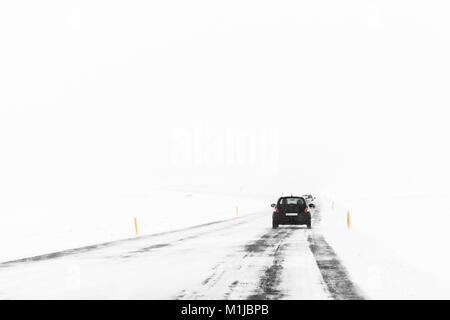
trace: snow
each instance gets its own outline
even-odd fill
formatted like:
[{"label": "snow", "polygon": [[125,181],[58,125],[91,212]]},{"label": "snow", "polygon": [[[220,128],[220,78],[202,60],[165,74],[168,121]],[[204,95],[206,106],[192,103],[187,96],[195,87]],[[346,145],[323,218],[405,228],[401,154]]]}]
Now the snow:
[{"label": "snow", "polygon": [[[236,217],[235,204],[239,204],[239,217],[250,217],[250,223],[206,237],[200,237],[167,252],[163,250],[149,261],[140,259],[131,265],[112,261],[108,265],[108,274],[121,273],[120,280],[112,281],[107,275],[99,276],[105,269],[96,265],[105,258],[149,244],[148,240],[126,243],[95,253],[61,259],[2,270],[2,276],[7,278],[12,276],[27,279],[28,283],[46,287],[36,291],[32,285],[20,292],[10,289],[2,292],[8,297],[41,298],[173,298],[181,287],[190,290],[183,292],[185,297],[198,298],[203,297],[220,299],[227,290],[229,284],[235,282],[246,283],[246,287],[235,289],[229,298],[243,298],[248,292],[246,288],[250,286],[257,287],[262,267],[270,264],[271,254],[263,255],[245,261],[235,250],[245,242],[257,237],[270,226],[269,199],[195,192],[168,191],[154,191],[150,194],[131,197],[133,201],[123,196],[118,202],[123,206],[116,206],[116,217],[105,214],[95,221],[108,221],[104,225],[97,228],[85,225],[85,217],[67,222],[71,227],[56,235],[52,233],[52,228],[28,229],[26,235],[2,232],[3,242],[14,241],[14,251],[2,249],[3,261],[96,243],[134,237],[133,217],[137,216],[141,235],[150,234],[220,220],[234,221]],[[450,281],[447,271],[450,267],[447,247],[450,240],[450,235],[446,231],[450,218],[442,219],[441,213],[449,210],[450,197],[443,195],[418,196],[414,195],[390,197],[380,195],[375,197],[320,197],[317,201],[322,221],[315,232],[321,232],[333,247],[354,281],[367,299],[449,299],[448,288]],[[326,292],[303,230],[297,230],[284,244],[287,248],[283,264],[283,275],[279,287],[284,294],[283,298],[296,298],[330,299]],[[147,290],[151,284],[136,278],[146,268],[154,273],[160,273],[169,266],[188,258],[194,251],[199,263],[184,263],[179,271],[171,269],[174,275],[189,271],[190,277],[174,279],[158,287],[157,291]],[[212,261],[222,261],[210,292],[200,285],[210,271]],[[163,210],[175,195],[178,200],[171,205],[171,222],[163,215],[157,220],[153,214],[145,215],[145,211],[157,208]],[[117,214],[120,208],[128,208],[132,201],[137,214]],[[178,236],[170,234],[154,241],[171,243]],[[248,215],[257,212],[258,207],[265,212],[265,219],[253,218]],[[52,269],[52,282],[47,277],[48,267]],[[127,282],[140,283],[139,286],[126,286]],[[347,213],[350,213],[350,228],[347,227]],[[217,202],[221,203],[217,210],[211,210]],[[236,268],[247,272],[232,272]],[[83,278],[82,292],[79,282]],[[428,221],[433,227],[426,227]],[[213,250],[220,243],[220,249]],[[198,205],[207,205],[199,209]],[[438,219],[441,223],[432,223]]]},{"label": "snow", "polygon": [[309,243],[307,240],[307,236],[308,232],[300,232],[295,233],[289,240],[287,244],[286,260],[283,263],[283,274],[280,289],[286,294],[284,298],[289,299],[324,300],[332,299],[330,293],[324,289],[326,286],[321,275],[318,267],[315,263],[311,265],[311,261],[316,262],[309,247]]},{"label": "snow", "polygon": [[[450,265],[445,243],[449,243],[449,138],[450,37],[449,2],[441,0],[432,2],[400,0],[290,1],[230,1],[219,3],[202,0],[115,2],[103,0],[67,2],[25,0],[0,2],[0,262],[107,241],[135,237],[134,221],[136,217],[141,236],[234,217],[239,206],[239,216],[257,212],[283,194],[323,194],[323,231],[360,287],[372,298],[448,298],[449,277],[446,273]],[[350,230],[346,225],[347,210],[352,218]]]},{"label": "snow", "polygon": [[[449,299],[448,287],[450,283],[450,276],[448,272],[450,265],[448,246],[450,235],[447,230],[450,222],[450,217],[445,213],[450,212],[450,196],[436,194],[424,196],[412,195],[392,197],[372,195],[370,198],[346,199],[327,198],[322,204],[323,224],[322,229],[327,240],[334,248],[348,269],[353,279],[362,289],[367,298],[376,299]],[[350,229],[347,228],[347,212],[350,212]],[[332,201],[336,203],[332,210]]]},{"label": "snow", "polygon": [[[0,299],[226,299],[246,299],[253,295],[276,295],[279,289],[283,289],[283,299],[328,299],[329,295],[322,281],[321,276],[311,252],[307,250],[308,245],[307,236],[312,231],[304,228],[281,228],[273,231],[270,226],[270,209],[213,225],[127,241],[90,251],[37,262],[12,264],[0,267]],[[287,247],[283,255],[286,259],[286,265],[275,273],[281,282],[278,289],[269,278],[269,292],[262,292],[260,281],[266,271],[274,262],[274,252],[278,250],[278,246],[286,237],[288,241],[282,244]],[[269,243],[260,246],[261,238]],[[254,243],[257,247],[245,247],[250,243]],[[297,277],[298,271],[302,272],[303,278]]]},{"label": "snow", "polygon": [[31,207],[25,206],[21,203],[17,203],[14,208],[14,214],[4,214],[0,226],[0,243],[13,245],[3,245],[0,254],[0,261],[6,261],[116,240],[135,237],[134,217],[137,221],[139,235],[153,234],[221,220],[225,220],[255,212],[267,207],[268,201],[263,201],[259,198],[237,194],[235,196],[229,195],[182,191],[153,190],[136,192],[120,190],[110,190],[101,194],[96,190],[85,190],[77,190],[77,196],[83,200],[77,201],[72,195],[53,194],[51,202],[45,199]]}]

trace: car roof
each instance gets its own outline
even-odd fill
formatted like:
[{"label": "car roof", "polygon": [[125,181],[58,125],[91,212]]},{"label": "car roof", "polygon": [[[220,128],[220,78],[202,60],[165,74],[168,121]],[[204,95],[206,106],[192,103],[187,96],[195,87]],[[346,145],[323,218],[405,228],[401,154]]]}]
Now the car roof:
[{"label": "car roof", "polygon": [[284,197],[280,197],[279,200],[281,199],[290,198],[300,198],[304,200],[304,196],[282,196]]}]

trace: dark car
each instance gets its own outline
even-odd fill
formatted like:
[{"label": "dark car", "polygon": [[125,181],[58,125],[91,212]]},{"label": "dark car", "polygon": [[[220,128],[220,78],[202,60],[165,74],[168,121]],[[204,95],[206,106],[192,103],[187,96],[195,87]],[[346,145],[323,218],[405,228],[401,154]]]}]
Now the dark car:
[{"label": "dark car", "polygon": [[311,214],[308,206],[306,200],[302,197],[291,196],[289,197],[283,197],[279,198],[277,204],[272,204],[274,211],[272,215],[272,225],[273,229],[277,229],[279,225],[306,225],[309,230],[311,227]]}]

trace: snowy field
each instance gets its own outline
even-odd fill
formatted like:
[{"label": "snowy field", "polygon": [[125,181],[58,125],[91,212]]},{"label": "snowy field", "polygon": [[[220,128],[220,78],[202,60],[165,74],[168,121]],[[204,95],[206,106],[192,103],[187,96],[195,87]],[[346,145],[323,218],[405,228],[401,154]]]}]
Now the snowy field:
[{"label": "snowy field", "polygon": [[[321,277],[310,251],[308,231],[282,228],[266,245],[256,238],[270,236],[270,197],[207,192],[163,191],[153,191],[146,194],[119,193],[104,198],[106,203],[115,204],[101,210],[86,209],[84,213],[77,213],[78,219],[62,219],[57,211],[21,227],[20,219],[8,221],[1,234],[3,243],[14,243],[10,250],[2,246],[2,261],[21,258],[110,241],[136,237],[133,219],[137,218],[140,235],[155,234],[222,220],[228,221],[211,227],[211,231],[184,231],[131,242],[81,255],[76,254],[65,259],[8,268],[2,271],[2,276],[15,278],[18,272],[29,279],[29,289],[20,293],[13,289],[2,291],[3,297],[44,298],[147,298],[170,299],[179,294],[181,298],[247,298],[264,276],[264,266],[270,265],[276,243],[282,244],[285,249],[281,260],[283,273],[280,279],[279,295],[272,293],[268,298],[321,299],[331,297],[320,283],[324,281]],[[322,196],[318,201],[321,222],[313,226],[315,233],[322,234],[335,251],[343,265],[366,299],[449,299],[447,288],[450,284],[450,276],[446,273],[450,266],[447,247],[450,237],[446,230],[450,219],[442,219],[441,212],[450,212],[449,197],[444,195],[380,197],[367,198]],[[108,278],[109,270],[103,277],[95,276],[97,262],[108,256],[119,256],[177,242],[177,233],[181,239],[197,239],[182,242],[172,250],[161,249],[129,261],[146,265],[146,269],[157,273],[164,269],[176,278],[180,271],[169,266],[168,261],[182,261],[187,269],[194,268],[189,279],[173,281],[165,291],[144,290],[143,283],[155,284],[156,279],[150,278],[143,281],[126,277],[131,267],[123,266],[121,260],[111,260],[106,269],[123,273],[116,280]],[[34,292],[33,285],[46,278],[47,271],[55,269],[59,275],[52,283],[53,290]],[[67,291],[66,281],[88,281],[92,276],[98,281],[99,290],[89,286]],[[246,259],[239,248],[250,240],[261,246],[256,257]],[[201,268],[188,262],[189,253],[206,264]],[[212,277],[218,277],[210,287],[201,284],[209,271]],[[229,284],[241,282],[244,277],[248,283],[246,289]],[[126,286],[128,280],[142,283],[138,287]],[[215,255],[207,257],[203,254],[216,246]],[[108,283],[115,283],[114,293],[108,294]],[[57,231],[51,221],[56,219],[62,221]],[[135,265],[137,276],[142,273],[142,266]],[[20,283],[4,281],[4,285],[20,285]],[[155,210],[166,213],[161,215],[149,214]],[[9,231],[21,228],[23,234]],[[219,262],[219,270],[215,270],[214,261]],[[350,213],[350,226],[347,225],[347,213]],[[125,212],[128,208],[134,213]],[[84,275],[79,277],[80,269]]]},{"label": "snowy field", "polygon": [[[448,229],[450,222],[450,196],[437,194],[425,196],[417,195],[390,197],[383,195],[360,198],[325,198],[323,204],[323,234],[344,262],[354,280],[364,291],[368,298],[377,299],[449,299],[450,276],[447,272],[450,268],[450,259],[448,247],[450,236]],[[347,228],[347,212],[350,212],[350,229]],[[333,210],[332,204],[334,200],[335,205]]]},{"label": "snowy field", "polygon": [[331,295],[326,288],[312,253],[309,249],[309,238],[311,230],[298,227],[289,227],[272,230],[270,226],[270,208],[266,210],[215,224],[121,242],[106,246],[100,246],[93,250],[81,251],[66,255],[57,256],[39,261],[14,263],[0,266],[0,299],[250,299],[330,299]]},{"label": "snowy field", "polygon": [[2,222],[0,226],[0,243],[4,244],[0,252],[0,262],[11,260],[120,239],[136,237],[134,217],[137,221],[139,235],[158,233],[225,219],[229,219],[255,212],[268,207],[269,200],[242,195],[224,195],[219,193],[213,194],[207,192],[159,191],[151,189],[147,192],[137,192],[133,190],[121,191],[114,190],[109,192],[100,193],[96,190],[90,193],[87,189],[77,190],[78,201],[68,193],[51,194],[51,199],[35,199],[29,208],[23,205],[31,201],[23,199],[10,213],[2,213]]}]

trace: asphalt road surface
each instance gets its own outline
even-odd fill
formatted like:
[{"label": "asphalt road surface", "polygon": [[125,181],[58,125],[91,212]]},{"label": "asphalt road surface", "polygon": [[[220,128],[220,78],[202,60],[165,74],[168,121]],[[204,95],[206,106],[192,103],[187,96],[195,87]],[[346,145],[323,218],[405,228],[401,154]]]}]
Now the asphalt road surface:
[{"label": "asphalt road surface", "polygon": [[364,299],[350,279],[348,272],[320,232],[320,213],[317,209],[313,214],[313,227],[310,231],[304,226],[281,226],[275,230],[271,229],[271,212],[257,213],[242,217],[180,230],[103,244],[0,264],[0,299]]}]

